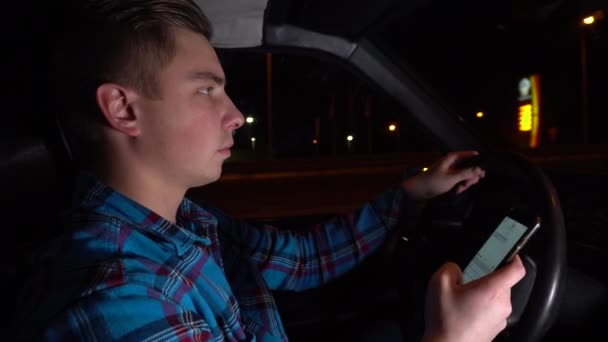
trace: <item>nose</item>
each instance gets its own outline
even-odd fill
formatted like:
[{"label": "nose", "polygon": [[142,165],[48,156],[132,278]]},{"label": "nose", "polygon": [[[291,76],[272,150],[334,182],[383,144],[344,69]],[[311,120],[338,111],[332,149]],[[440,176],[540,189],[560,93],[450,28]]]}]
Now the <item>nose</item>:
[{"label": "nose", "polygon": [[228,104],[227,102],[228,107],[226,112],[225,121],[225,125],[228,131],[233,131],[243,126],[244,122],[244,116],[234,104],[230,98],[226,95]]}]

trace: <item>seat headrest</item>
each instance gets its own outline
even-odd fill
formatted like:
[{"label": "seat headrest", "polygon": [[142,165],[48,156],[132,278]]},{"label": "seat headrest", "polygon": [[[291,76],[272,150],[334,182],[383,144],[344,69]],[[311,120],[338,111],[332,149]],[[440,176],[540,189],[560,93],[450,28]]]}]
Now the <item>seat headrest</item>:
[{"label": "seat headrest", "polygon": [[22,130],[16,129],[10,133],[0,135],[0,213],[3,223],[3,233],[9,236],[10,248],[19,248],[37,244],[47,238],[58,227],[53,227],[53,222],[69,203],[69,190],[67,169],[61,166],[47,141],[43,137],[32,134],[19,134]]}]

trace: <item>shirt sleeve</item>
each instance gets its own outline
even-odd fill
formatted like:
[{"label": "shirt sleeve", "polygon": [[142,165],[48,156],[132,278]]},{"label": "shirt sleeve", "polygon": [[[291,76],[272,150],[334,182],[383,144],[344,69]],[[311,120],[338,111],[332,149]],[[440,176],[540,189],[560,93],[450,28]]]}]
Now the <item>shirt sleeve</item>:
[{"label": "shirt sleeve", "polygon": [[267,225],[258,228],[247,224],[242,225],[243,240],[248,244],[251,259],[258,267],[271,290],[289,290],[300,291],[320,286],[346,273],[378,249],[386,239],[389,233],[401,220],[407,206],[405,192],[401,187],[396,187],[379,196],[352,213],[336,217],[326,222],[302,231],[280,229]]},{"label": "shirt sleeve", "polygon": [[210,341],[223,340],[222,336],[218,339],[213,333],[207,322],[196,313],[185,309],[179,305],[168,300],[164,300],[157,292],[141,287],[148,294],[134,294],[132,285],[128,290],[129,295],[122,289],[116,289],[94,293],[71,305],[68,309],[57,315],[44,331],[44,341],[156,341],[179,340]]}]

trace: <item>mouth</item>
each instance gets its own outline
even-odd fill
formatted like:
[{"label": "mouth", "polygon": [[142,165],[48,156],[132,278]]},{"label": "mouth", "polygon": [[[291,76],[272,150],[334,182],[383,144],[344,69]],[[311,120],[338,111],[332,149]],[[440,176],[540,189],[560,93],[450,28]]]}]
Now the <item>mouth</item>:
[{"label": "mouth", "polygon": [[230,156],[231,154],[231,148],[233,147],[233,143],[226,145],[220,148],[218,151],[222,154]]},{"label": "mouth", "polygon": [[234,144],[235,143],[231,143],[227,144],[220,148],[220,150],[228,150],[232,148]]}]

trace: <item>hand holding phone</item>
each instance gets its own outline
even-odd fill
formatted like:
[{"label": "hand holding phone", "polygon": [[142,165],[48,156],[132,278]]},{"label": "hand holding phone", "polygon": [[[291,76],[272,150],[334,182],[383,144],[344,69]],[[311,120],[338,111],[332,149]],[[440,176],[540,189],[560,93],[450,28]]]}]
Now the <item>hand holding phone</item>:
[{"label": "hand holding phone", "polygon": [[511,217],[514,215],[506,215],[466,267],[463,272],[462,284],[465,284],[469,282],[482,277],[492,272],[497,268],[509,262],[525,245],[533,234],[539,229],[541,222],[540,217],[537,216],[529,222],[523,223],[523,219]]}]

